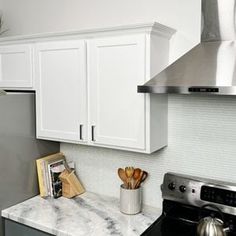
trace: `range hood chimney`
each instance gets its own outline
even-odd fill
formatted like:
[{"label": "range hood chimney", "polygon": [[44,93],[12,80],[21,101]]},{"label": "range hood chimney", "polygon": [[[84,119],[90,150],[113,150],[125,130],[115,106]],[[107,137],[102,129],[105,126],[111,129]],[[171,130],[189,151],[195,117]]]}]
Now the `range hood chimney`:
[{"label": "range hood chimney", "polygon": [[190,94],[200,93],[202,94],[225,95],[236,95],[236,45],[235,38],[236,16],[236,0],[202,0],[202,28],[201,43],[191,50],[152,79],[142,86],[138,86],[138,92],[143,93],[167,93]]}]

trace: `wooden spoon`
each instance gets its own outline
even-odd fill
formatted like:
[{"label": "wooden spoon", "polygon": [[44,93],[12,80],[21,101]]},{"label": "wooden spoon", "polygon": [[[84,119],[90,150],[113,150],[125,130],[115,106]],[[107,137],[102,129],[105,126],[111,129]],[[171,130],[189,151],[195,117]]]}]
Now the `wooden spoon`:
[{"label": "wooden spoon", "polygon": [[143,175],[143,171],[141,170],[139,177],[138,177],[134,186],[134,189],[137,189],[139,186]]},{"label": "wooden spoon", "polygon": [[133,176],[132,181],[133,179],[132,184],[132,189],[135,189],[135,185],[137,184],[137,180],[138,180],[142,170],[140,168],[136,168],[135,167]]},{"label": "wooden spoon", "polygon": [[118,170],[118,175],[123,182],[125,187],[125,188],[129,188],[128,187],[127,177],[124,169],[120,168]]},{"label": "wooden spoon", "polygon": [[134,173],[134,167],[126,167],[125,170],[126,178],[127,176],[128,189],[131,189],[132,188],[131,183],[131,179]]},{"label": "wooden spoon", "polygon": [[144,182],[148,175],[149,174],[145,171],[142,171],[142,173],[140,175],[139,181],[137,183],[135,187],[135,188],[139,188],[142,182]]}]

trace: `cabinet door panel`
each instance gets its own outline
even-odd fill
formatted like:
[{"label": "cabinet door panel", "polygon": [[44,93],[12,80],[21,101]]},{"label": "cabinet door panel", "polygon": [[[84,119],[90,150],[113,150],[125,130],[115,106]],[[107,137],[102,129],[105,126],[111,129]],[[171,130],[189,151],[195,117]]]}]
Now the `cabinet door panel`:
[{"label": "cabinet door panel", "polygon": [[10,46],[1,46],[0,49],[0,87],[7,87],[11,88],[13,87],[17,88],[17,87],[21,88],[23,87],[28,88],[32,87],[32,79],[33,75],[32,73],[33,69],[32,64],[32,50],[31,45],[14,45]]},{"label": "cabinet door panel", "polygon": [[[39,138],[53,139],[62,141],[79,142],[81,138],[86,141],[86,128],[87,124],[86,107],[86,83],[85,46],[83,41],[66,41],[64,42],[57,42],[43,43],[36,45],[36,64],[37,98],[37,134]],[[80,134],[81,130],[84,134]]]},{"label": "cabinet door panel", "polygon": [[95,144],[108,145],[119,147],[141,149],[145,149],[145,95],[137,93],[137,84],[144,84],[145,76],[145,39],[144,35],[134,35],[132,36],[123,36],[97,39],[89,41],[89,100],[89,115],[90,127],[95,125],[94,134]]}]

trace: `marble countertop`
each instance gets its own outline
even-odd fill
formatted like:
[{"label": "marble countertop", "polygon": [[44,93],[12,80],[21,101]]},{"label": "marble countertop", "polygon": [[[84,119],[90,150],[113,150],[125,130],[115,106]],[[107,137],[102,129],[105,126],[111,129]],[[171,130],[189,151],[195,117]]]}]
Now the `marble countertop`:
[{"label": "marble countertop", "polygon": [[78,236],[83,235],[90,236],[94,235],[99,236],[113,235],[126,236],[135,236],[139,235],[155,221],[161,213],[160,209],[144,206],[142,212],[136,215],[125,215],[119,211],[119,200],[116,198],[109,197],[87,192],[73,199],[67,199],[63,197],[56,199],[50,198],[44,199],[39,196],[34,197],[21,203],[6,209],[2,211],[2,216],[9,219],[54,235],[65,236]]}]

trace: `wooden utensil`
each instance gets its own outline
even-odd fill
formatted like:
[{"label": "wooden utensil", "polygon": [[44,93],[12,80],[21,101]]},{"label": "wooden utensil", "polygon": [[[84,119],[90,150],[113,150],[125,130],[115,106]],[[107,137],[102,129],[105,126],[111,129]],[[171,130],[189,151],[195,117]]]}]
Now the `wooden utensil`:
[{"label": "wooden utensil", "polygon": [[142,170],[140,168],[136,168],[135,167],[134,172],[132,179],[132,189],[135,189],[135,185],[136,185]]},{"label": "wooden utensil", "polygon": [[149,174],[145,171],[141,171],[143,172],[140,174],[140,176],[139,180],[138,180],[136,185],[135,188],[139,188],[142,182],[144,182],[148,175]]},{"label": "wooden utensil", "polygon": [[131,183],[131,178],[133,177],[134,171],[134,167],[126,167],[125,170],[126,178],[127,176],[128,189],[131,189],[132,188]]},{"label": "wooden utensil", "polygon": [[123,182],[126,189],[127,187],[128,189],[128,183],[126,174],[124,169],[120,168],[118,170],[118,175]]},{"label": "wooden utensil", "polygon": [[141,170],[139,177],[138,177],[134,186],[134,189],[138,188],[138,186],[139,186],[143,175],[143,171]]}]

